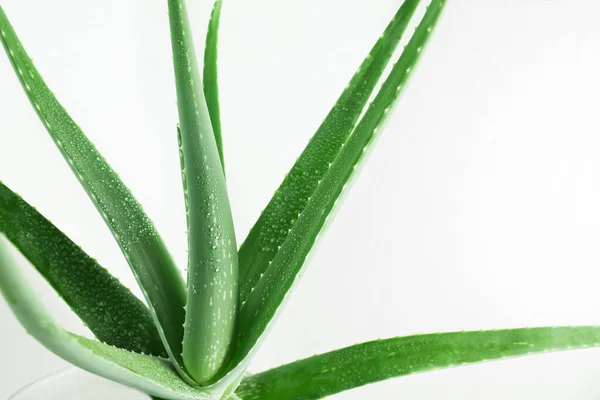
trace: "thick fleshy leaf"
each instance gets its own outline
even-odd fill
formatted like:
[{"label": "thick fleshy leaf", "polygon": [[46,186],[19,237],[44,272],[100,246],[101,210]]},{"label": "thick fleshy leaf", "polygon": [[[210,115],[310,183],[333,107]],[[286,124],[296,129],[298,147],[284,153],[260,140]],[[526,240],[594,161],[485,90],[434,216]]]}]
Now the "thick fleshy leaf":
[{"label": "thick fleshy leaf", "polygon": [[218,36],[222,4],[222,0],[216,0],[214,4],[209,23],[206,40],[204,56],[203,77],[203,87],[209,113],[218,150],[223,170],[225,170],[220,111],[218,83]]},{"label": "thick fleshy leaf", "polygon": [[360,344],[295,362],[246,378],[236,392],[244,400],[303,400],[318,399],[367,384],[406,375],[485,361],[528,355],[545,352],[600,346],[600,327],[593,327],[558,327],[430,334],[381,340]]},{"label": "thick fleshy leaf", "polygon": [[325,174],[347,140],[376,85],[380,79],[402,36],[420,0],[405,0],[400,8],[361,65],[305,149],[289,172],[253,227],[239,250],[240,266],[240,301],[244,303],[275,256],[279,248],[284,242]]},{"label": "thick fleshy leaf", "polygon": [[173,400],[206,399],[212,398],[209,394],[187,385],[178,375],[168,361],[123,350],[67,332],[56,323],[38,299],[33,289],[28,285],[9,255],[8,243],[0,234],[0,290],[16,316],[29,334],[54,353],[74,365],[93,373],[161,398]]},{"label": "thick fleshy leaf", "polygon": [[0,181],[0,230],[50,284],[100,341],[116,347],[140,353],[166,357],[166,353],[157,330],[147,307],[124,286],[49,221]]},{"label": "thick fleshy leaf", "polygon": [[419,56],[424,45],[443,8],[445,0],[433,0],[403,53],[343,148],[322,179],[267,270],[240,310],[239,333],[236,354],[232,362],[236,363],[246,357],[255,346],[278,311],[286,295],[296,280],[307,257],[336,202],[377,129],[384,119]]},{"label": "thick fleshy leaf", "polygon": [[188,272],[185,329],[183,344],[183,359],[186,369],[195,380],[202,384],[211,383],[221,369],[229,353],[234,335],[238,301],[238,268],[237,247],[225,179],[204,95],[185,4],[185,0],[169,0],[169,13],[179,114],[181,158],[182,162],[188,226]]},{"label": "thick fleshy leaf", "polygon": [[141,287],[168,354],[175,360],[180,359],[185,311],[185,287],[180,274],[152,223],[128,189],[61,105],[45,83],[28,56],[1,7],[0,8],[0,38],[28,97],[50,135],[111,230]]}]

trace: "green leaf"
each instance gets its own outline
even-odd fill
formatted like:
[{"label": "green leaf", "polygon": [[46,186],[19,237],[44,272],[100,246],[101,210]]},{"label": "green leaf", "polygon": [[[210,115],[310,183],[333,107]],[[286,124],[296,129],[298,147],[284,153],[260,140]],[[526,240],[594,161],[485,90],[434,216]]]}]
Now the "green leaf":
[{"label": "green leaf", "polygon": [[123,350],[67,332],[54,321],[37,298],[34,290],[27,283],[9,256],[9,250],[4,239],[0,234],[0,290],[20,322],[31,335],[51,351],[76,366],[103,377],[142,391],[150,395],[173,400],[206,399],[211,398],[209,394],[187,385],[176,373],[168,361]]},{"label": "green leaf", "polygon": [[4,233],[17,249],[26,257],[89,328],[99,340],[110,345],[135,352],[166,357],[165,350],[147,307],[115,278],[50,222],[14,192],[0,182],[0,233]]},{"label": "green leaf", "polygon": [[223,170],[225,170],[220,113],[218,82],[218,36],[222,4],[222,0],[216,0],[214,4],[209,23],[205,46],[203,76],[204,92],[216,142]]},{"label": "green leaf", "polygon": [[446,333],[413,336],[374,341],[349,347],[298,361],[246,378],[236,392],[244,400],[301,400],[318,399],[350,389],[391,378],[439,369],[491,360],[535,354],[544,352],[583,348],[600,345],[600,327],[557,327],[551,328],[516,329],[508,330]]},{"label": "green leaf", "polygon": [[183,345],[183,358],[186,369],[197,382],[204,384],[213,382],[228,357],[234,335],[238,300],[238,270],[237,247],[225,179],[207,108],[195,54],[192,36],[184,0],[168,0],[179,115],[181,159],[183,170],[188,226],[188,249],[189,247],[186,315]]},{"label": "green leaf", "polygon": [[154,226],[132,194],[57,100],[45,83],[28,56],[15,33],[2,8],[0,8],[0,38],[12,64],[32,104],[50,135],[111,230],[141,287],[168,354],[176,361],[180,359],[186,298],[183,280]]},{"label": "green leaf", "polygon": [[400,8],[361,65],[305,149],[296,162],[251,230],[239,251],[240,265],[240,303],[247,301],[250,294],[286,239],[319,184],[347,140],[391,58],[420,0],[405,0]]},{"label": "green leaf", "polygon": [[288,292],[294,283],[316,239],[323,227],[331,211],[376,131],[384,119],[417,60],[425,43],[443,8],[445,0],[433,0],[407,46],[365,114],[319,184],[267,270],[240,310],[239,331],[236,353],[232,363],[238,362],[248,355],[260,339],[278,310]]}]

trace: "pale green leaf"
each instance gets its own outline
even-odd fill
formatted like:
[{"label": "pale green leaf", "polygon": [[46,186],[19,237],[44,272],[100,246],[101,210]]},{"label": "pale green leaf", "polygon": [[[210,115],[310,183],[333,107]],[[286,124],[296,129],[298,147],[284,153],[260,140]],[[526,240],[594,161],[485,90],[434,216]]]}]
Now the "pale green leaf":
[{"label": "pale green leaf", "polygon": [[9,249],[4,237],[0,236],[0,290],[16,316],[29,334],[55,354],[76,366],[98,375],[155,396],[172,400],[209,399],[210,395],[188,385],[181,379],[168,361],[120,349],[67,332],[55,322],[38,299],[33,288],[29,286],[9,255]]},{"label": "pale green leaf", "polygon": [[185,4],[185,0],[168,0],[179,115],[181,155],[188,226],[188,269],[186,317],[183,345],[183,359],[186,370],[199,383],[206,384],[218,379],[217,373],[221,370],[231,348],[237,315],[238,295],[238,270],[237,247],[225,179],[204,95]]},{"label": "pale green leaf", "polygon": [[218,36],[222,4],[222,0],[216,0],[214,4],[209,23],[206,39],[204,56],[203,77],[204,92],[210,117],[217,146],[223,170],[225,170],[220,110],[218,83]]}]

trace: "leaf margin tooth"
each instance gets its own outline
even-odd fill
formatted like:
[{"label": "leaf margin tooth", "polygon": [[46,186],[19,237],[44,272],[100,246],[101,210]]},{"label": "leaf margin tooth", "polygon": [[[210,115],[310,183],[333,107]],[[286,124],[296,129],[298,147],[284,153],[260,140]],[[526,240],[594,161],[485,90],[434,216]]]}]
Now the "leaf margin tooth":
[{"label": "leaf margin tooth", "polygon": [[394,104],[412,69],[422,54],[422,50],[441,14],[446,0],[432,0],[409,42],[360,121],[323,178],[265,273],[240,310],[237,347],[230,365],[235,364],[252,355],[276,319],[292,289],[298,282],[311,250],[322,231],[339,199],[365,152],[364,151],[387,116],[389,108]]},{"label": "leaf margin tooth", "polygon": [[246,237],[239,250],[240,264],[240,304],[245,303],[274,258],[279,248],[289,235],[299,216],[306,207],[308,200],[349,138],[387,66],[401,40],[421,0],[405,0],[362,62],[346,87],[284,179]]},{"label": "leaf margin tooth", "polygon": [[67,112],[46,84],[25,50],[2,7],[0,5],[0,40],[31,104],[51,137],[111,231],[139,284],[166,350],[172,360],[176,363],[183,330],[178,328],[184,320],[183,309],[185,302],[185,293],[183,280],[168,251],[152,222],[129,190]]},{"label": "leaf margin tooth", "polygon": [[184,195],[186,199],[188,231],[188,266],[187,299],[182,351],[182,358],[185,369],[195,381],[202,385],[211,385],[227,372],[222,369],[230,355],[235,335],[238,307],[238,254],[233,222],[224,173],[203,89],[203,85],[196,58],[192,34],[185,0],[168,0],[169,16],[179,119],[180,145],[184,182]]},{"label": "leaf margin tooth", "polygon": [[[138,353],[147,353],[156,356],[167,357],[163,344],[147,306],[105,268],[87,254],[53,224],[20,196],[0,181],[0,231],[34,267],[54,289],[73,311],[101,342]],[[109,310],[112,317],[108,319],[99,315]],[[139,332],[139,335],[130,335],[130,332]],[[100,310],[93,311],[94,307]]]},{"label": "leaf margin tooth", "polygon": [[290,400],[314,400],[366,385],[404,376],[447,368],[511,358],[600,346],[600,326],[568,326],[556,327],[523,328],[481,331],[465,331],[407,336],[362,343],[289,363],[245,378],[236,393],[246,400],[271,400],[283,398]]}]

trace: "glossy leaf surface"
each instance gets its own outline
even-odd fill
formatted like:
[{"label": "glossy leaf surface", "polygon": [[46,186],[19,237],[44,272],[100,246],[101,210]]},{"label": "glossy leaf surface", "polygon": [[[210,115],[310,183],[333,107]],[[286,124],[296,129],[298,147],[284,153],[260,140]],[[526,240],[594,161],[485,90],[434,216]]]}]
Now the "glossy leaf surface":
[{"label": "glossy leaf surface", "polygon": [[395,377],[480,362],[547,352],[596,346],[600,346],[600,327],[554,327],[542,328],[446,333],[402,337],[365,343],[305,359],[248,377],[237,390],[237,394],[244,400],[303,400],[318,399],[350,389]]},{"label": "glossy leaf surface", "polygon": [[147,307],[114,277],[50,222],[14,192],[0,182],[0,230],[51,285],[100,341],[130,351],[161,356],[166,356],[164,348]]},{"label": "glossy leaf surface", "polygon": [[209,23],[205,47],[203,73],[203,87],[209,113],[216,142],[223,170],[225,170],[220,109],[218,83],[218,36],[222,5],[222,0],[216,0],[214,4]]},{"label": "glossy leaf surface", "polygon": [[369,98],[375,88],[399,43],[406,28],[420,0],[406,0],[402,5],[361,65],[309,143],[283,181],[251,230],[240,249],[240,299],[243,304],[247,300],[250,294],[275,257],[280,247],[288,237],[299,216],[303,211],[312,195],[346,142]]},{"label": "glossy leaf surface", "polygon": [[331,165],[321,181],[264,275],[240,311],[240,333],[238,339],[238,348],[233,362],[237,362],[250,353],[265,331],[294,283],[306,259],[336,202],[378,127],[382,122],[419,57],[422,49],[443,8],[444,0],[433,0],[411,39],[372,103],[335,160]]},{"label": "glossy leaf surface", "polygon": [[152,223],[128,189],[61,105],[45,83],[33,64],[16,35],[4,12],[0,6],[0,38],[29,99],[50,135],[111,230],[141,287],[166,349],[170,356],[175,360],[180,357],[183,334],[185,295],[185,287],[180,274]]},{"label": "glossy leaf surface", "polygon": [[123,350],[70,333],[61,328],[47,312],[39,300],[34,290],[29,286],[9,255],[6,239],[0,235],[0,290],[16,316],[29,334],[55,354],[76,366],[98,375],[137,389],[154,396],[172,400],[209,399],[210,395],[189,386],[178,376],[168,361]]},{"label": "glossy leaf surface", "polygon": [[183,344],[183,359],[186,369],[195,380],[202,384],[211,383],[221,369],[229,353],[234,335],[238,301],[238,268],[237,247],[225,179],[204,95],[184,0],[169,0],[169,12],[179,114],[181,155],[188,226],[188,272],[185,329]]}]

